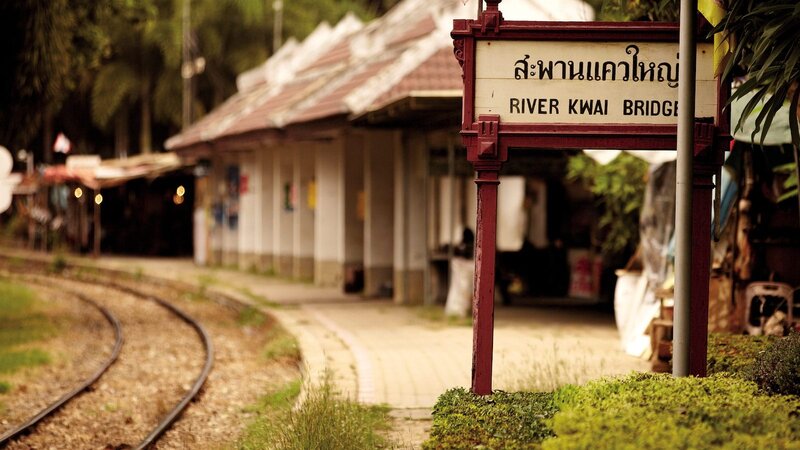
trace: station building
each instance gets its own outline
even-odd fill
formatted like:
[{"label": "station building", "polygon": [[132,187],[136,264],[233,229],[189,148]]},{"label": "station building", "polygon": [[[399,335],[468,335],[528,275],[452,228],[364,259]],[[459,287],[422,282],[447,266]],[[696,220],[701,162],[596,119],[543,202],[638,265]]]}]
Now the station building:
[{"label": "station building", "polygon": [[[462,75],[449,34],[453,19],[475,17],[477,1],[447,0],[404,0],[382,17],[366,24],[349,14],[333,27],[323,22],[302,42],[290,39],[265,63],[237,77],[238,92],[213,111],[166,142],[166,147],[206,170],[196,181],[194,227],[194,259],[200,264],[235,266],[364,293],[368,296],[391,296],[399,303],[420,303],[443,295],[442,278],[435,276],[465,237],[465,228],[475,229],[475,187],[460,136]],[[500,236],[517,236],[508,245],[512,250],[524,236],[537,247],[546,247],[564,227],[547,214],[548,167],[563,167],[565,153],[552,151],[531,164],[516,156],[507,173],[522,175],[500,186],[523,194],[506,196],[510,210],[527,210],[524,224],[513,214],[499,219]],[[506,19],[557,21],[593,19],[593,9],[580,1],[517,0],[502,7]],[[591,203],[591,196],[559,187],[573,201]],[[593,218],[578,215],[569,220],[589,225]],[[518,232],[501,233],[504,228]]]}]

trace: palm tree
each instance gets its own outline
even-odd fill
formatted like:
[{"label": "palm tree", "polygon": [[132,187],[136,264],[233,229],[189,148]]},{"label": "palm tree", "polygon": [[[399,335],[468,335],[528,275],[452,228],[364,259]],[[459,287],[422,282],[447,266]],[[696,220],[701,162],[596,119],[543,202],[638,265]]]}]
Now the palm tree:
[{"label": "palm tree", "polygon": [[172,0],[149,0],[133,3],[118,4],[116,13],[106,24],[106,31],[110,38],[111,56],[98,72],[91,92],[91,108],[93,123],[105,129],[111,120],[115,118],[116,152],[124,155],[128,149],[122,147],[128,144],[128,114],[133,107],[139,106],[140,120],[139,149],[144,153],[152,152],[152,113],[153,95],[168,55],[174,51],[174,25],[170,19],[174,14]]}]

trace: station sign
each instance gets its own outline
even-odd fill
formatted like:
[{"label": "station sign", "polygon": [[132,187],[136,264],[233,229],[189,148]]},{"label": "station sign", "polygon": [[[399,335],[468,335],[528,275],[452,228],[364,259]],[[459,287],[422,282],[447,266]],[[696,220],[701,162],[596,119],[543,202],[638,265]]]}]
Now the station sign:
[{"label": "station sign", "polygon": [[[642,42],[534,41],[478,40],[475,47],[475,86],[473,120],[484,114],[499,115],[501,123],[556,124],[645,124],[676,125],[678,117],[678,42]],[[697,46],[696,99],[695,116],[700,117],[714,117],[717,111],[717,81],[714,75],[712,61],[713,43],[702,43]]]}]

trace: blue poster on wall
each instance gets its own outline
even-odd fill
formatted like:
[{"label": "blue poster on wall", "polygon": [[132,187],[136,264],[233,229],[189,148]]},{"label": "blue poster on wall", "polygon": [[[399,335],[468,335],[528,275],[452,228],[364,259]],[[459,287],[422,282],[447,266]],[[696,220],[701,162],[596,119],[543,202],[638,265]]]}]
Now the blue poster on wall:
[{"label": "blue poster on wall", "polygon": [[239,204],[239,193],[240,171],[239,167],[235,165],[227,166],[227,194],[226,211],[228,228],[231,230],[236,230],[238,226]]}]

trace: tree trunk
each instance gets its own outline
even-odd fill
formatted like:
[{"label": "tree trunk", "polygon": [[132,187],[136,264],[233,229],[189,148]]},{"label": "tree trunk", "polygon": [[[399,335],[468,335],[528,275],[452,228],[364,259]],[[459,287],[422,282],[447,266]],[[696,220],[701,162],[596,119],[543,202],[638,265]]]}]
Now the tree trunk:
[{"label": "tree trunk", "polygon": [[152,143],[151,100],[151,89],[149,80],[146,79],[141,86],[141,113],[140,136],[139,140],[141,153],[148,154],[152,152]]},{"label": "tree trunk", "polygon": [[123,105],[117,113],[115,120],[115,154],[117,158],[127,158],[128,154],[130,138],[129,136],[128,115],[128,111],[127,106]]}]

